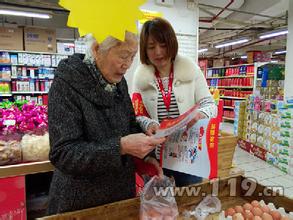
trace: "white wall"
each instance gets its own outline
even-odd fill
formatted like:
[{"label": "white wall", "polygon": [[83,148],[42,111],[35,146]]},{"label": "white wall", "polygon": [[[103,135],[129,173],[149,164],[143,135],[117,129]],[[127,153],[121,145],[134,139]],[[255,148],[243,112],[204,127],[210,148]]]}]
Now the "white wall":
[{"label": "white wall", "polygon": [[287,47],[286,62],[285,81],[285,97],[289,97],[289,96],[293,97],[293,61],[292,63],[293,57],[293,1],[290,0],[289,3],[288,22],[288,28],[289,32],[287,36]]},{"label": "white wall", "polygon": [[[187,4],[187,0],[174,0],[174,5],[169,7],[162,6],[155,3],[155,0],[148,0],[145,4],[140,7],[141,9],[159,12],[163,14],[163,17],[169,21],[177,34],[182,34],[195,36],[195,56],[196,54],[195,60],[197,60],[198,30],[198,10],[195,8],[188,9]],[[137,55],[131,67],[127,72],[125,76],[128,83],[130,95],[132,92],[132,80],[134,72],[139,62],[139,56]],[[179,51],[180,49],[180,41],[179,43]],[[140,29],[142,27],[139,25]]]}]

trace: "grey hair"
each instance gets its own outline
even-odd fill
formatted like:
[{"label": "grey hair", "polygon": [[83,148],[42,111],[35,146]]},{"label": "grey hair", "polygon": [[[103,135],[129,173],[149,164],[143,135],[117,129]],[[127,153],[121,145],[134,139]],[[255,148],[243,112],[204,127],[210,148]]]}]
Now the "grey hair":
[{"label": "grey hair", "polygon": [[[94,59],[94,55],[92,49],[93,44],[96,43],[96,40],[92,34],[87,34],[84,39],[85,40],[86,48],[85,58],[83,59],[88,59],[92,61],[93,63]],[[120,43],[123,42],[111,36],[109,36],[103,41],[99,44],[99,50],[102,52],[106,52],[110,50],[111,48],[116,46]],[[137,35],[131,32],[126,31],[125,36],[125,41],[137,41],[138,39]]]}]

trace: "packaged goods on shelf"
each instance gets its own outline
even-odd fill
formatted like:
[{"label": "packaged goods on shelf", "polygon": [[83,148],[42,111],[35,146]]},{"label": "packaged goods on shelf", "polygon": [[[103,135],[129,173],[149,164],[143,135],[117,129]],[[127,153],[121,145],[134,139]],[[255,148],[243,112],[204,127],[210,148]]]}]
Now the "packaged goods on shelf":
[{"label": "packaged goods on shelf", "polygon": [[11,140],[8,140],[2,136],[0,142],[0,165],[4,165],[20,163],[22,160],[21,149],[20,142],[17,140],[13,140],[11,137]]},{"label": "packaged goods on shelf", "polygon": [[21,142],[22,158],[24,162],[33,161],[43,161],[48,160],[49,150],[50,147],[49,142],[49,137],[48,133],[43,134],[45,135],[34,135],[26,134],[22,137]]},{"label": "packaged goods on shelf", "polygon": [[47,107],[43,106],[38,106],[33,103],[21,102],[10,103],[9,101],[1,104],[0,112],[1,110],[2,119],[0,122],[0,165],[3,165],[19,163],[25,161],[32,161],[47,160],[48,158],[49,140],[47,131],[48,129],[48,124]]},{"label": "packaged goods on shelf", "polygon": [[[235,123],[234,131],[240,138],[253,144],[260,149],[264,149],[268,152],[265,160],[269,163],[273,164],[284,172],[288,173],[292,173],[289,163],[291,158],[293,158],[293,144],[292,127],[293,129],[292,109],[290,105],[283,101],[267,100],[262,97],[253,95],[248,98],[246,102],[242,102],[246,105],[245,112],[246,117],[244,117],[238,113],[235,113],[235,120],[241,121],[243,117],[244,119],[243,127],[241,128],[242,123]],[[238,104],[235,103],[235,112],[239,111]]]}]

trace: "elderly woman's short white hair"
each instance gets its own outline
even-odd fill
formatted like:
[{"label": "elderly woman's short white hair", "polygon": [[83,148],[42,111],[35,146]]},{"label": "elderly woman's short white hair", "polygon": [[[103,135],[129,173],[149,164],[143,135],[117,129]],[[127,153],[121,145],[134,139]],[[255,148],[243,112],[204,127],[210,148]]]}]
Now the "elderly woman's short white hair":
[{"label": "elderly woman's short white hair", "polygon": [[[99,45],[99,49],[101,52],[105,52],[109,51],[112,47],[114,47],[120,43],[123,42],[111,36],[109,36]],[[85,36],[86,51],[85,58],[86,59],[90,59],[92,62],[94,59],[94,57],[92,49],[93,44],[96,43],[96,40],[91,33]],[[126,31],[125,34],[125,41],[137,41],[137,35],[131,32]]]}]

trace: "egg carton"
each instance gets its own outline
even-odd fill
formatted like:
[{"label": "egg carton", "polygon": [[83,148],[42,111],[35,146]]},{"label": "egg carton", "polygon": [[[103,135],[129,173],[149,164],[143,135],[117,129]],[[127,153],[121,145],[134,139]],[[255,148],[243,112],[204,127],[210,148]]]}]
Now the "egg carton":
[{"label": "egg carton", "polygon": [[[267,205],[272,211],[276,211],[275,210],[279,212],[280,213],[282,217],[287,217],[291,220],[293,220],[293,212],[286,213],[285,209],[282,207],[276,208],[276,206],[272,203],[268,203]],[[219,215],[219,220],[232,220],[232,216],[229,216],[225,217],[225,211],[221,211],[221,213]],[[262,199],[259,203],[261,207],[265,206],[266,204]]]}]

